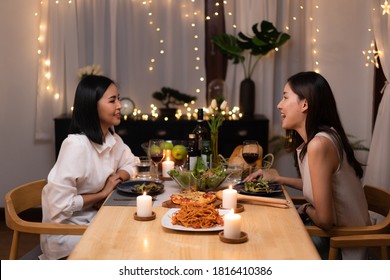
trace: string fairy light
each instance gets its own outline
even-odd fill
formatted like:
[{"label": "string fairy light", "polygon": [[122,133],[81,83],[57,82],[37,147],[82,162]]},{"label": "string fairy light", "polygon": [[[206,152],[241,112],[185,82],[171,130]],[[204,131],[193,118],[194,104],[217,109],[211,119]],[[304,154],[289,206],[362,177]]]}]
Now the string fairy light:
[{"label": "string fairy light", "polygon": [[312,66],[314,71],[318,73],[320,72],[319,52],[318,47],[318,37],[320,30],[316,25],[315,17],[316,13],[318,13],[320,8],[318,4],[313,0],[312,6],[305,6],[304,3],[306,1],[300,1],[297,8],[291,16],[290,21],[291,26],[287,25],[284,27],[287,33],[291,31],[291,30],[298,22],[307,21],[309,22],[308,26],[310,26],[311,30],[308,34],[312,33],[312,37],[310,41],[311,52],[313,61],[313,65]]},{"label": "string fairy light", "polygon": [[380,51],[377,51],[375,48],[375,43],[373,39],[370,44],[370,49],[361,51],[366,58],[366,62],[365,65],[367,68],[370,64],[374,64],[376,68],[379,68],[379,64],[378,60],[380,53]]},{"label": "string fairy light", "polygon": [[[315,21],[314,20],[314,16],[310,16],[309,19],[310,22],[312,22],[314,31],[314,35],[312,40],[313,52],[314,66],[314,70],[316,73],[320,73],[319,52],[317,47],[318,45],[318,40],[317,38],[319,34],[320,30],[319,28],[314,26]],[[319,5],[317,4],[316,3],[314,7],[315,9],[315,13],[318,13],[319,11]]]},{"label": "string fairy light", "polygon": [[[373,39],[372,38],[370,45],[370,47],[366,50],[362,50],[362,53],[365,58],[365,66],[368,67],[373,64],[376,68],[380,68],[379,61],[379,57],[381,56],[382,52],[376,48],[375,40]],[[386,0],[383,6],[382,4],[381,7],[383,10],[382,16],[389,12],[390,6]],[[368,32],[372,33],[372,27],[368,28]],[[375,12],[377,7],[373,7],[373,12]],[[372,34],[371,37],[375,37]]]},{"label": "string fairy light", "polygon": [[385,0],[384,4],[382,5],[381,6],[383,10],[382,15],[389,14],[390,14],[390,5],[387,0]]},{"label": "string fairy light", "polygon": [[[34,12],[34,16],[38,18],[39,26],[39,30],[37,39],[38,43],[38,49],[37,51],[39,67],[39,75],[40,77],[38,86],[40,90],[40,94],[44,94],[52,97],[54,101],[59,100],[62,95],[58,92],[54,92],[54,88],[52,82],[51,66],[51,62],[46,49],[45,45],[46,41],[47,25],[48,23],[46,22],[47,18],[41,16],[44,9],[47,9],[48,1],[40,1],[40,12]],[[56,4],[59,4],[59,1],[56,1]]]},{"label": "string fairy light", "polygon": [[[44,92],[45,95],[50,96],[55,100],[63,100],[65,94],[52,82],[56,79],[52,76],[50,56],[46,43],[47,27],[48,21],[47,12],[50,0],[40,0],[41,11],[33,13],[38,19],[40,28],[39,32],[37,53],[40,66],[39,68],[40,74],[40,92]],[[190,0],[185,2],[181,7],[181,13],[184,18],[188,19],[187,23],[193,33],[191,44],[192,52],[192,57],[194,64],[194,71],[199,73],[203,66],[203,55],[200,51],[203,47],[203,41],[200,40],[199,27],[195,24],[199,18],[204,18],[203,13],[195,7],[200,6],[198,2],[204,0]],[[160,26],[158,17],[155,15],[156,1],[150,0],[140,1],[136,1],[144,7],[145,14],[144,18],[149,26],[156,34],[158,50],[150,56],[146,68],[147,72],[152,73],[156,70],[162,56],[166,55],[169,50],[166,47],[166,41],[164,37],[164,28]],[[139,109],[135,109],[133,113],[129,118],[143,119],[158,118],[158,108],[152,104],[150,118],[144,116],[148,116]],[[199,107],[194,103],[187,104],[183,111],[182,115],[186,116],[196,117],[195,110],[190,106]],[[200,73],[198,78],[199,84],[193,90],[196,95],[202,94],[204,90],[203,86],[206,80]],[[69,0],[55,0],[54,4],[63,7],[75,5],[75,1]],[[228,1],[215,0],[215,7],[226,6]],[[214,17],[223,16],[220,10],[207,17]],[[233,16],[233,11],[226,11],[229,17]],[[237,107],[234,112],[229,115],[236,115]],[[232,28],[236,28],[235,23]]]},{"label": "string fairy light", "polygon": [[[202,63],[202,58],[200,52],[202,42],[199,41],[200,35],[197,30],[198,30],[196,23],[197,18],[202,15],[201,11],[195,9],[198,0],[192,0],[184,3],[180,7],[181,13],[186,23],[193,34],[191,44],[192,42],[193,56],[192,55],[193,61],[194,69],[197,73],[201,69]],[[160,26],[158,18],[154,16],[153,9],[155,8],[154,4],[156,4],[151,0],[147,1],[143,1],[141,5],[144,5],[145,9],[148,19],[149,26],[156,32],[155,38],[158,38],[159,45],[158,54],[154,54],[149,60],[148,71],[152,72],[156,70],[158,63],[161,59],[167,52],[165,41],[164,36],[165,30]],[[157,107],[153,106],[151,108],[151,114],[152,118],[158,118],[158,112]],[[197,87],[193,90],[198,96],[203,91],[201,87]],[[204,85],[205,78],[201,76],[198,78],[200,85]]]}]

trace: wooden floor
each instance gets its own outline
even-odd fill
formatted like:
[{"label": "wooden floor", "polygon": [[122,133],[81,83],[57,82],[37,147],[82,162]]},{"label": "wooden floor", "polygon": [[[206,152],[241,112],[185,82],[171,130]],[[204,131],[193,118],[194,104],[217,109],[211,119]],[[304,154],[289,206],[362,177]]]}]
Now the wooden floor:
[{"label": "wooden floor", "polygon": [[[5,222],[4,209],[0,209],[0,260],[7,260],[9,257],[10,248],[12,239],[12,231],[6,226]],[[32,249],[39,244],[39,235],[32,234],[22,233],[19,240],[19,245],[18,258],[24,255]],[[32,217],[28,217],[29,220],[37,220],[42,219],[34,212]]]},{"label": "wooden floor", "polygon": [[[9,227],[6,226],[4,221],[1,221],[0,226],[0,259],[2,260],[6,260],[9,258],[9,254],[12,237],[12,231],[7,228]],[[30,234],[22,233],[20,237],[19,246],[19,252],[18,256],[21,257],[32,249],[37,245],[39,244],[39,235]]]}]

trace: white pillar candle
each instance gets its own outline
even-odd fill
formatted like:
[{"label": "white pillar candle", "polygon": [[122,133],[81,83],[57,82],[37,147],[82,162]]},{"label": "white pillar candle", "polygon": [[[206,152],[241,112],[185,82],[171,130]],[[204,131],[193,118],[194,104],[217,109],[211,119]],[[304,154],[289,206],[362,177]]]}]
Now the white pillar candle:
[{"label": "white pillar candle", "polygon": [[137,197],[137,216],[142,217],[148,217],[152,216],[152,197],[148,195],[144,192],[144,194]]},{"label": "white pillar candle", "polygon": [[162,176],[168,178],[166,177],[170,177],[168,173],[168,171],[172,170],[173,168],[174,170],[174,162],[169,160],[169,157],[168,160],[162,162]]},{"label": "white pillar candle", "polygon": [[233,209],[232,209],[229,214],[224,215],[224,237],[229,238],[239,238],[241,235],[241,217],[239,214],[235,214]]},{"label": "white pillar candle", "polygon": [[223,190],[222,204],[222,208],[226,208],[229,209],[233,208],[233,209],[237,208],[237,190],[233,189],[231,185],[228,189]]}]

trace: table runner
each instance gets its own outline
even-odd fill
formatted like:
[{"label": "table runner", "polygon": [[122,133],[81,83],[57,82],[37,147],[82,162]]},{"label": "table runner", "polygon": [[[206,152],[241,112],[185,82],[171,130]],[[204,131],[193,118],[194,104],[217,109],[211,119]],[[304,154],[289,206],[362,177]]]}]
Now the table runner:
[{"label": "table runner", "polygon": [[[137,196],[133,196],[125,195],[122,194],[116,190],[112,192],[112,193],[105,202],[104,205],[105,206],[136,206],[136,200]],[[151,202],[154,204],[154,201]]]}]

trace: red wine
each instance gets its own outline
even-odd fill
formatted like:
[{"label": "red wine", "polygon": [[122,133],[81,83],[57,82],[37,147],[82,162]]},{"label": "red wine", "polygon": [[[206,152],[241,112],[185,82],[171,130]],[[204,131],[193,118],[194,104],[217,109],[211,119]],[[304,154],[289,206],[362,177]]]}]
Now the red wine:
[{"label": "red wine", "polygon": [[176,160],[174,160],[175,164],[175,165],[179,166],[183,166],[186,162],[186,158],[185,158],[181,160],[174,159]]},{"label": "red wine", "polygon": [[156,155],[151,155],[151,160],[156,163],[158,163],[163,159],[164,155],[154,154]]},{"label": "red wine", "polygon": [[259,155],[260,154],[254,153],[243,153],[242,155],[245,161],[249,164],[253,164],[258,159]]}]

